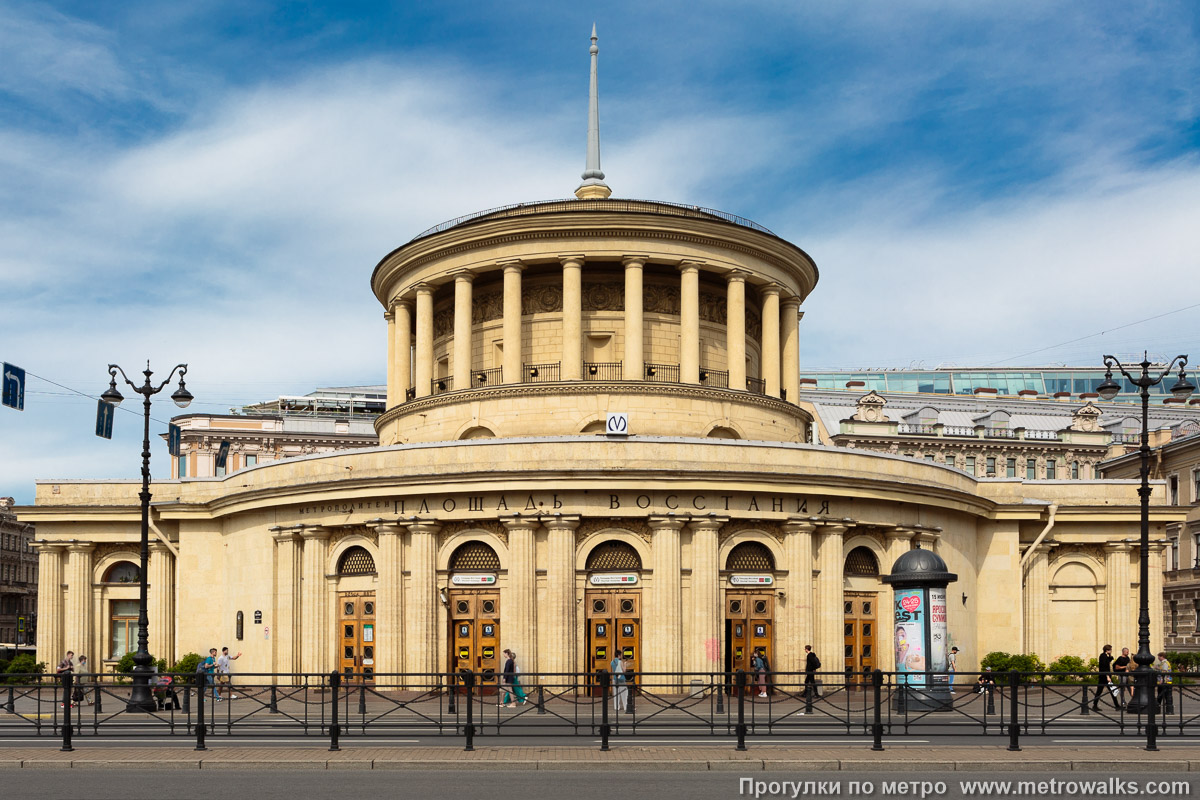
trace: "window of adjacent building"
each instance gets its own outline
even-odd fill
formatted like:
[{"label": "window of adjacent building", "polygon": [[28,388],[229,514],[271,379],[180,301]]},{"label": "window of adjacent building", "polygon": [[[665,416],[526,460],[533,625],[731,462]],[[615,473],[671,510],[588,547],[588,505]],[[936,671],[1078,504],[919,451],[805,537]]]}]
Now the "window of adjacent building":
[{"label": "window of adjacent building", "polygon": [[1026,472],[1026,477],[1028,480],[1032,480],[1036,479],[1036,460],[1031,458],[1032,459],[1027,459]]},{"label": "window of adjacent building", "polygon": [[996,474],[996,457],[987,457],[986,462],[986,475],[993,478]]},{"label": "window of adjacent building", "polygon": [[1170,540],[1171,549],[1170,568],[1172,570],[1179,570],[1179,538],[1175,538]]},{"label": "window of adjacent building", "polygon": [[223,477],[227,475],[227,470],[225,466],[215,466],[214,471],[216,477]]},{"label": "window of adjacent building", "polygon": [[140,583],[140,571],[138,566],[132,562],[126,561],[120,561],[109,567],[104,576],[102,582],[109,583]]},{"label": "window of adjacent building", "polygon": [[138,600],[113,600],[110,605],[110,624],[111,628],[110,643],[110,658],[118,659],[127,653],[134,652],[137,646]]},{"label": "window of adjacent building", "polygon": [[951,454],[947,454],[945,457],[945,462],[947,466],[951,467],[955,467],[955,456]]},{"label": "window of adjacent building", "polygon": [[184,454],[177,457],[177,472],[179,478],[187,477],[187,458]]},{"label": "window of adjacent building", "polygon": [[1170,503],[1172,505],[1178,505],[1179,499],[1179,482],[1178,475],[1170,475],[1168,478],[1168,488]]},{"label": "window of adjacent building", "polygon": [[1051,480],[1056,479],[1056,461],[1053,459],[1048,459],[1046,463],[1046,479]]},{"label": "window of adjacent building", "polygon": [[924,459],[928,462],[935,462],[936,458],[935,454],[926,454]]},{"label": "window of adjacent building", "polygon": [[1006,476],[1013,479],[1016,475],[1016,458],[1008,458],[1006,462]]},{"label": "window of adjacent building", "polygon": [[258,461],[258,455],[245,455],[244,457],[245,467],[251,467],[257,465]]},{"label": "window of adjacent building", "polygon": [[1200,599],[1192,600],[1195,614],[1194,632],[1200,633]]},{"label": "window of adjacent building", "polygon": [[1071,480],[1079,480],[1079,462],[1074,460],[1071,464]]},{"label": "window of adjacent building", "polygon": [[1177,601],[1172,600],[1169,602],[1170,610],[1170,630],[1173,635],[1178,632],[1178,616]]},{"label": "window of adjacent building", "polygon": [[976,470],[976,456],[967,456],[965,459],[965,468],[968,473],[974,475]]}]

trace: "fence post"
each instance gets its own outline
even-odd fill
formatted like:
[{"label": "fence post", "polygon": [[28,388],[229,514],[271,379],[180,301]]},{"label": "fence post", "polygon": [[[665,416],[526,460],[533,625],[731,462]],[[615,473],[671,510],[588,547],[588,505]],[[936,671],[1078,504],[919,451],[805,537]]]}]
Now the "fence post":
[{"label": "fence post", "polygon": [[635,714],[636,678],[636,673],[629,672],[627,675],[627,681],[625,690],[626,708],[626,714],[631,717]]},{"label": "fence post", "polygon": [[804,686],[804,713],[808,714],[813,712],[813,695],[817,692],[816,675],[813,676],[813,683],[807,684],[807,673],[806,676],[806,682]]},{"label": "fence post", "polygon": [[609,737],[610,731],[608,701],[609,696],[610,676],[607,670],[602,669],[597,671],[597,675],[600,688],[600,692],[602,709],[600,730],[601,736],[601,751],[609,751]]},{"label": "fence post", "polygon": [[1155,694],[1155,679],[1156,673],[1147,667],[1144,673],[1140,675],[1144,683],[1144,696],[1147,700],[1147,745],[1145,749],[1149,751],[1157,751],[1156,739],[1157,735],[1156,713],[1157,709],[1157,698]]},{"label": "fence post", "polygon": [[273,681],[270,690],[269,708],[268,711],[273,714],[279,713],[278,708],[277,688]]},{"label": "fence post", "polygon": [[992,714],[996,713],[994,700],[995,688],[994,675],[992,679],[984,684],[984,689],[986,697],[986,701],[985,714]]},{"label": "fence post", "polygon": [[10,684],[8,688],[7,696],[7,700],[4,706],[4,710],[9,713],[15,713],[14,696],[14,687]]},{"label": "fence post", "polygon": [[746,751],[745,738],[746,734],[745,713],[745,696],[747,683],[745,670],[739,668],[736,673],[736,687],[738,695],[738,704],[736,730],[737,736],[737,742],[736,751]]},{"label": "fence post", "polygon": [[1090,713],[1088,698],[1088,686],[1085,682],[1081,687],[1081,701],[1080,714],[1087,717]]},{"label": "fence post", "polygon": [[69,671],[63,673],[63,701],[62,706],[64,710],[63,721],[63,739],[61,749],[64,753],[73,751],[71,740],[72,734],[72,675]]},{"label": "fence post", "polygon": [[872,674],[873,700],[873,722],[872,726],[873,740],[872,751],[883,751],[882,740],[882,691],[883,675],[881,669],[875,669]]},{"label": "fence post", "polygon": [[728,673],[722,673],[719,683],[716,688],[717,699],[716,704],[716,713],[721,714],[725,714],[724,702],[725,690],[729,683],[729,678]]},{"label": "fence post", "polygon": [[466,708],[466,724],[464,728],[465,740],[464,751],[473,751],[473,738],[474,734],[473,717],[473,703],[472,698],[473,692],[474,676],[473,671],[469,670],[460,671],[466,688],[465,696]]},{"label": "fence post", "polygon": [[1010,670],[1009,677],[1010,696],[1009,701],[1009,735],[1010,741],[1007,750],[1012,751],[1020,751],[1019,740],[1019,734],[1020,730],[1018,708],[1019,674],[1017,670]]},{"label": "fence post", "polygon": [[358,713],[365,716],[366,712],[366,689],[365,678],[360,689]]},{"label": "fence post", "polygon": [[539,682],[538,688],[537,711],[537,715],[543,715],[546,713],[545,708],[544,685]]},{"label": "fence post", "polygon": [[[207,674],[204,671],[196,672],[197,690],[197,720],[196,724],[197,738],[197,742],[195,750],[200,751],[206,750],[205,741],[206,728],[205,717],[205,687]],[[185,690],[185,703],[187,694]]]},{"label": "fence post", "polygon": [[447,674],[448,697],[447,702],[447,713],[457,715],[457,710],[456,697],[457,693],[456,684],[456,675],[453,671]]},{"label": "fence post", "polygon": [[331,741],[329,751],[339,751],[339,736],[340,732],[339,715],[340,673],[334,670],[330,675],[330,684],[332,696],[332,716],[330,728],[330,735]]}]

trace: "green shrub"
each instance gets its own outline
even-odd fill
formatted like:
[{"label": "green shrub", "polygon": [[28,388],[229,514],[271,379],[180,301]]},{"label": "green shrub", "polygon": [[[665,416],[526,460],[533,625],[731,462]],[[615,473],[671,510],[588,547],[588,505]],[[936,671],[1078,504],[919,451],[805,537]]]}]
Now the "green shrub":
[{"label": "green shrub", "polygon": [[9,661],[5,659],[0,659],[0,673],[6,672],[9,664]]},{"label": "green shrub", "polygon": [[[1013,670],[1024,673],[1035,673],[1045,671],[1045,666],[1038,656],[1034,654],[1011,654],[1001,651],[994,651],[985,655],[980,664],[981,671],[989,667],[995,673],[1006,673]],[[1006,676],[998,675],[996,679],[997,683],[1008,680]],[[1021,681],[1029,679],[1023,676]],[[1040,676],[1033,679],[1040,680]]]},{"label": "green shrub", "polygon": [[200,655],[193,652],[189,652],[179,659],[171,669],[171,672],[180,674],[178,680],[185,683],[194,683],[196,669],[198,665],[204,658]]},{"label": "green shrub", "polygon": [[22,677],[15,677],[15,675],[33,673],[45,673],[45,663],[36,661],[32,654],[23,653],[17,655],[8,665],[5,671],[10,677],[6,681],[11,684],[17,684],[30,682],[30,678]]},{"label": "green shrub", "polygon": [[1079,673],[1087,672],[1087,665],[1082,658],[1065,654],[1057,659],[1048,666],[1047,671],[1051,673],[1065,673],[1053,679],[1060,682],[1077,683],[1085,680]]}]

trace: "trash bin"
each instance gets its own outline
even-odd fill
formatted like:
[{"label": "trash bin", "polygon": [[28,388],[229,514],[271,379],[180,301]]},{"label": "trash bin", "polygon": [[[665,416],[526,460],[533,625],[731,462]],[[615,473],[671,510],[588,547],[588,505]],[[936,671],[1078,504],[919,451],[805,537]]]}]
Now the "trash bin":
[{"label": "trash bin", "polygon": [[704,682],[700,679],[692,679],[690,682],[689,696],[701,696],[704,692]]}]

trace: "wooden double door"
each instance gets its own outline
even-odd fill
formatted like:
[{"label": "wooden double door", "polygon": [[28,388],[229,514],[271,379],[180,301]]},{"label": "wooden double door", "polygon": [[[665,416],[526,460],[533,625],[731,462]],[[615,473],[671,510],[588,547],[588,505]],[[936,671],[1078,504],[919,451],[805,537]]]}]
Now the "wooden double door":
[{"label": "wooden double door", "polygon": [[585,638],[587,657],[587,669],[593,676],[598,669],[608,671],[615,654],[619,653],[623,659],[630,684],[641,667],[641,647],[640,592],[636,590],[625,590],[615,591],[590,589],[585,592],[586,622]]},{"label": "wooden double door", "polygon": [[449,639],[451,649],[448,662],[450,671],[455,673],[465,669],[473,671],[481,688],[495,688],[498,683],[498,676],[502,673],[504,661],[500,645],[500,607],[498,590],[458,589],[448,593],[451,629]]},{"label": "wooden double door", "polygon": [[741,591],[727,591],[725,597],[725,667],[727,672],[736,673],[738,669],[746,671],[750,681],[754,679],[752,658],[756,649],[762,649],[772,670],[778,669],[774,659],[773,622],[775,597],[771,592]]},{"label": "wooden double door", "polygon": [[340,643],[339,668],[348,681],[364,681],[369,683],[374,681],[376,637],[375,614],[375,594],[366,592],[344,592],[338,594]]},{"label": "wooden double door", "polygon": [[865,670],[874,670],[878,662],[876,647],[877,642],[876,629],[876,608],[878,595],[874,593],[859,593],[845,592],[844,597],[844,667],[851,675],[851,682],[858,683],[863,681],[862,675]]}]

